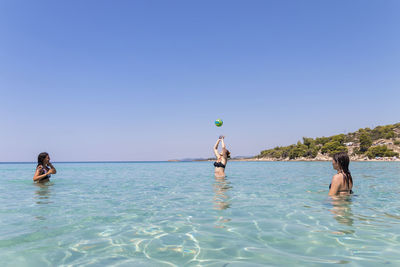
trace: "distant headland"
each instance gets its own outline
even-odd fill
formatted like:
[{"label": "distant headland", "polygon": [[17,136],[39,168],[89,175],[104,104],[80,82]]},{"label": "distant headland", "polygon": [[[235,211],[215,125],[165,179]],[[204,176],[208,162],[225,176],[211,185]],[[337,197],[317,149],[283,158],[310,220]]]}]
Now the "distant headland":
[{"label": "distant headland", "polygon": [[400,161],[399,157],[400,151],[400,123],[375,127],[374,129],[366,128],[359,129],[358,131],[346,134],[340,134],[328,137],[321,137],[313,138],[303,137],[303,140],[288,146],[279,146],[271,149],[263,150],[259,155],[247,160],[274,161],[323,161],[332,160],[331,156],[336,153],[344,151],[348,153],[352,161]]}]

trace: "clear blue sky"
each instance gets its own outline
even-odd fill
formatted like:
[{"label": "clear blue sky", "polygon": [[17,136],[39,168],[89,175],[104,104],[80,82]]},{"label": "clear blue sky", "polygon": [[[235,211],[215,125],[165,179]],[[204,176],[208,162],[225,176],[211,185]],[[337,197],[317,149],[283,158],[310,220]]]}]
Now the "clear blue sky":
[{"label": "clear blue sky", "polygon": [[[400,1],[333,0],[329,1],[266,1],[110,1],[37,1],[1,0],[0,6],[0,161],[35,161],[39,152],[48,151],[54,161],[104,160],[162,160],[191,157],[212,157],[212,147],[219,134],[225,134],[227,144],[233,155],[254,155],[267,148],[294,143],[304,136],[313,137],[354,131],[360,128],[400,122]],[[212,124],[216,118],[224,119],[224,127],[218,128]]]}]

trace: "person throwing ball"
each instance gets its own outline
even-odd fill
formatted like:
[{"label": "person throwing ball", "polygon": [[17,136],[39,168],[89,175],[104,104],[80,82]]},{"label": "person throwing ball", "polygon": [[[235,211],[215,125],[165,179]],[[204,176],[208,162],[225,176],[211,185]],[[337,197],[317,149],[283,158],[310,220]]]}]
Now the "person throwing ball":
[{"label": "person throwing ball", "polygon": [[43,152],[38,155],[38,162],[36,170],[32,181],[40,183],[48,182],[51,175],[52,174],[56,174],[56,170],[52,164],[50,162],[50,158],[48,153],[44,152]]},{"label": "person throwing ball", "polygon": [[[230,153],[226,148],[224,141],[224,136],[220,136],[216,143],[214,147],[214,153],[216,157],[216,162],[214,162],[215,170],[215,177],[218,178],[224,178],[225,176],[225,169],[227,162],[230,157]],[[219,154],[218,147],[221,142],[222,150]]]}]

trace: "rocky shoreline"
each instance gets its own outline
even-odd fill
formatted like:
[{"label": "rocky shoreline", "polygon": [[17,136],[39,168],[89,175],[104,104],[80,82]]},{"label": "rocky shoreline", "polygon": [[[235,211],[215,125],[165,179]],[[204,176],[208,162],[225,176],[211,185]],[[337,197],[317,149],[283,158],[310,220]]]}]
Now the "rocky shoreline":
[{"label": "rocky shoreline", "polygon": [[[285,162],[327,162],[332,161],[332,157],[326,158],[317,158],[319,157],[311,159],[309,158],[283,159],[267,158],[253,158],[233,159],[229,161],[241,161],[258,162],[262,161],[267,162],[280,162],[278,161]],[[350,160],[354,162],[400,162],[400,158],[391,158],[393,157],[387,158],[383,158],[371,159],[364,157],[366,158],[352,158],[351,156]]]}]

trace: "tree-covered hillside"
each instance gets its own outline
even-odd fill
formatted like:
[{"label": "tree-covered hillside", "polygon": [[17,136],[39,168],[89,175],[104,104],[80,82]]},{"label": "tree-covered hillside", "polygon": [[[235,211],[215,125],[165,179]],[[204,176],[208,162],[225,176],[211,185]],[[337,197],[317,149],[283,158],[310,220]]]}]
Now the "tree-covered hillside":
[{"label": "tree-covered hillside", "polygon": [[325,158],[341,151],[347,151],[352,158],[359,158],[394,157],[398,157],[400,150],[400,123],[390,125],[380,126],[373,129],[368,128],[360,129],[356,132],[345,134],[341,134],[328,137],[308,138],[303,136],[303,140],[291,145],[283,147],[276,147],[272,149],[264,150],[255,158],[267,158],[281,160],[304,158],[309,159]]}]

